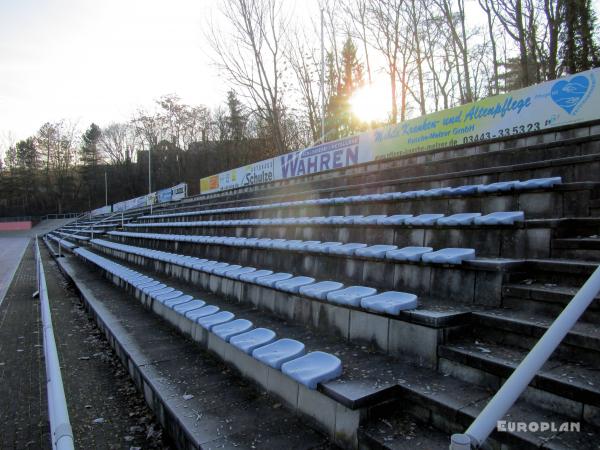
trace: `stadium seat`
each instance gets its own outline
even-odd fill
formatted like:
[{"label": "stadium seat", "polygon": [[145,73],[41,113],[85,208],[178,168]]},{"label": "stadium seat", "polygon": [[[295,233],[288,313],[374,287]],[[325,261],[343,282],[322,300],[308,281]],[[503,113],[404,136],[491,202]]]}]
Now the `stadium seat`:
[{"label": "stadium seat", "polygon": [[417,262],[421,260],[422,255],[433,251],[433,248],[427,247],[410,246],[399,249],[392,250],[388,251],[385,255],[386,259],[397,261],[410,261]]},{"label": "stadium seat", "polygon": [[475,250],[468,248],[448,248],[423,254],[422,259],[425,262],[448,264],[461,264],[465,260],[475,259]]},{"label": "stadium seat", "polygon": [[362,286],[352,286],[339,290],[329,292],[326,297],[329,302],[349,306],[360,306],[361,299],[366,297],[373,296],[377,292],[374,288]]},{"label": "stadium seat", "polygon": [[513,211],[509,212],[496,212],[488,214],[484,216],[478,217],[474,219],[474,225],[512,225],[516,222],[520,222],[524,221],[524,212],[520,211]]},{"label": "stadium seat", "polygon": [[325,382],[339,377],[342,373],[342,364],[340,359],[331,354],[319,351],[315,351],[298,358],[282,364],[281,369],[284,374],[304,385],[310,389],[316,389],[318,383]]},{"label": "stadium seat", "polygon": [[229,342],[234,346],[245,353],[250,354],[257,348],[264,346],[274,341],[276,337],[276,333],[270,329],[262,328],[257,328],[231,337]]},{"label": "stadium seat", "polygon": [[187,318],[195,322],[202,318],[214,315],[219,312],[220,308],[214,305],[208,305],[203,307],[202,307],[185,312],[184,315]]},{"label": "stadium seat", "polygon": [[313,284],[315,281],[315,279],[311,277],[301,276],[291,278],[287,279],[278,281],[274,283],[274,287],[281,290],[292,293],[298,293],[300,288],[307,285]]},{"label": "stadium seat", "polygon": [[304,286],[299,289],[299,293],[306,296],[324,300],[327,298],[327,294],[333,291],[336,291],[343,288],[343,284],[339,282],[331,281],[323,281],[308,285]]},{"label": "stadium seat", "polygon": [[360,302],[361,307],[373,311],[396,315],[405,310],[415,309],[418,303],[416,295],[403,292],[389,291],[380,294],[364,298]]},{"label": "stadium seat", "polygon": [[218,325],[213,326],[211,331],[224,340],[229,342],[232,337],[239,334],[246,332],[253,328],[253,324],[251,321],[244,319],[237,319]]},{"label": "stadium seat", "polygon": [[205,329],[210,331],[214,326],[231,321],[235,318],[234,314],[228,311],[221,311],[214,314],[198,318],[196,322]]},{"label": "stadium seat", "polygon": [[436,224],[442,226],[448,226],[469,225],[473,224],[475,219],[476,218],[481,216],[481,213],[459,213],[444,217],[437,220]]},{"label": "stadium seat", "polygon": [[404,223],[408,225],[417,226],[425,226],[434,225],[438,219],[444,217],[444,214],[420,214],[422,215],[411,217],[406,219]]},{"label": "stadium seat", "polygon": [[280,369],[283,363],[297,358],[305,354],[305,345],[299,341],[287,338],[283,338],[266,345],[253,350],[252,355],[254,358],[275,369]]},{"label": "stadium seat", "polygon": [[367,247],[356,249],[354,254],[357,256],[364,257],[377,258],[381,258],[385,256],[386,252],[397,249],[397,246],[393,245],[375,245]]}]

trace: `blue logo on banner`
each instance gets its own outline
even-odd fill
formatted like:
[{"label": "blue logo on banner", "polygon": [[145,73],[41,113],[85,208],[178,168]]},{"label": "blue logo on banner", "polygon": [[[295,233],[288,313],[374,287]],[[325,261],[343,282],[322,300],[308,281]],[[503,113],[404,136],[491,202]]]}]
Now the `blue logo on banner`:
[{"label": "blue logo on banner", "polygon": [[568,81],[563,80],[555,83],[551,91],[551,96],[554,102],[568,113],[572,114],[574,109],[579,105],[587,92],[590,84],[588,78],[580,75],[575,77]]}]

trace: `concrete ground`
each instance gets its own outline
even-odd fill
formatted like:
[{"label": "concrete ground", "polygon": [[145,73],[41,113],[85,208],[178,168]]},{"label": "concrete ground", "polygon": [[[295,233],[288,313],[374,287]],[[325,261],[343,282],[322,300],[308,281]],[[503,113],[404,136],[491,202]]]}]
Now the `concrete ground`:
[{"label": "concrete ground", "polygon": [[[68,285],[49,256],[44,246],[40,243],[43,256],[54,329],[65,391],[76,448],[107,449],[170,448],[162,436],[162,430],[106,341],[84,310],[81,301]],[[3,283],[12,279],[0,308],[0,449],[51,449],[47,408],[46,383],[40,315],[39,300],[32,298],[36,285],[33,245],[27,246],[28,238],[5,238],[0,240],[0,265]]]}]

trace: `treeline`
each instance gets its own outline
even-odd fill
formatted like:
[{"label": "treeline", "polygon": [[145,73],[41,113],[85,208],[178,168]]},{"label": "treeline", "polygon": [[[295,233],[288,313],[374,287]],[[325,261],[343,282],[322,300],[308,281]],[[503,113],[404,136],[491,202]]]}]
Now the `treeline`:
[{"label": "treeline", "polygon": [[[319,142],[323,131],[326,141],[363,131],[368,128],[402,120],[595,67],[600,65],[599,42],[592,0],[322,0],[322,11],[311,11],[309,19],[280,0],[224,0],[219,3],[219,19],[205,23],[205,39],[211,44],[213,60],[232,88],[222,106],[215,108],[186,105],[174,94],[159,98],[153,111],[138,111],[130,121],[103,126],[91,125],[83,132],[67,121],[44,124],[34,136],[7,146],[4,162],[0,162],[0,215],[40,214],[89,209],[104,205],[104,180],[107,175],[109,204],[148,192],[148,157],[150,153],[153,190],[188,181],[191,193],[198,192],[198,178]],[[382,122],[365,123],[352,107],[352,97],[360,89],[383,80],[387,87],[388,117]],[[321,13],[323,20],[325,71],[321,70]]]}]

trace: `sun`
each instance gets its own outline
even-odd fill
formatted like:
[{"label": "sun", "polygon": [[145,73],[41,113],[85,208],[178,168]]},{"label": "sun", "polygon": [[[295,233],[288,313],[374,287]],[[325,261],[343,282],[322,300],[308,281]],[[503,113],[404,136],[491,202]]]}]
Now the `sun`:
[{"label": "sun", "polygon": [[350,104],[352,112],[361,122],[369,123],[386,121],[389,117],[391,101],[388,86],[384,83],[377,81],[369,85],[363,87],[354,92],[350,99]]}]

